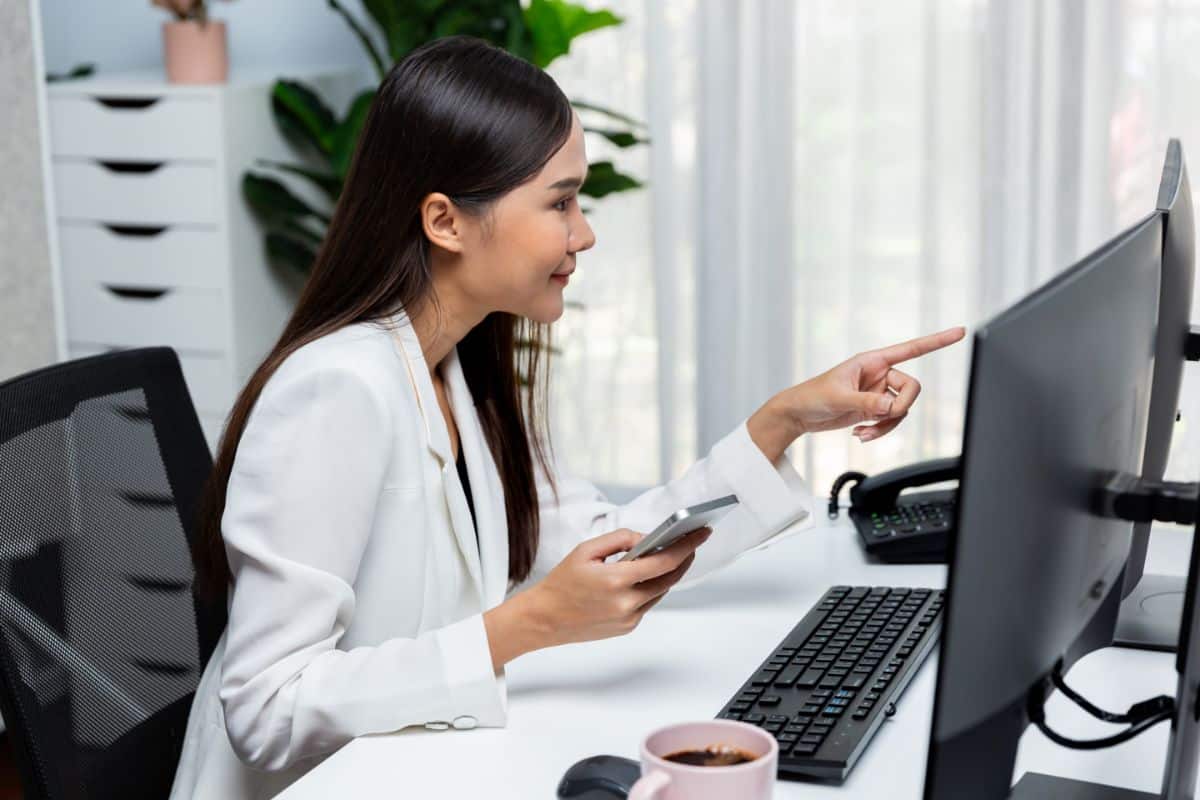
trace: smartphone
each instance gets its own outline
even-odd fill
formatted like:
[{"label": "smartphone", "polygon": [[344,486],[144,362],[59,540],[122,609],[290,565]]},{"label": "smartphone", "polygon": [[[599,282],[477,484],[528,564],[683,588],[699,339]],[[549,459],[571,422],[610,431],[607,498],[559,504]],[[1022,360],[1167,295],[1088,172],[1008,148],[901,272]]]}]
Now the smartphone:
[{"label": "smartphone", "polygon": [[678,510],[669,516],[653,531],[642,539],[618,561],[634,560],[645,555],[650,555],[668,546],[683,536],[699,528],[713,525],[740,502],[733,494]]}]

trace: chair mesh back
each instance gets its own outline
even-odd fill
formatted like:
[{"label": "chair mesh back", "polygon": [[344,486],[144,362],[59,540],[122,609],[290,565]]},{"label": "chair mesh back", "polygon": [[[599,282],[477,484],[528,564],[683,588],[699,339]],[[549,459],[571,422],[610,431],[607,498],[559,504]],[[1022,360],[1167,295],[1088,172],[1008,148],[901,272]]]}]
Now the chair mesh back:
[{"label": "chair mesh back", "polygon": [[165,347],[114,353],[50,367],[0,385],[0,708],[11,735],[27,798],[165,797],[175,772],[192,696],[224,623],[224,601],[202,604],[194,594],[191,550],[199,492],[212,463],[174,353]]}]

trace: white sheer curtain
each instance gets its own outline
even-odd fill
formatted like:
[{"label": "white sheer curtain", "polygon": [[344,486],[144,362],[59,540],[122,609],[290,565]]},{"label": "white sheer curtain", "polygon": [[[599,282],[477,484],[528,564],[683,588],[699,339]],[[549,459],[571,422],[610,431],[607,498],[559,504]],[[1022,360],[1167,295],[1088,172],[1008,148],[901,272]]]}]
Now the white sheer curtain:
[{"label": "white sheer curtain", "polygon": [[[905,0],[893,3],[771,0],[611,0],[602,4],[626,18],[626,25],[584,37],[551,71],[569,94],[627,111],[648,121],[653,145],[620,153],[598,138],[588,140],[592,158],[614,156],[621,168],[648,179],[649,189],[600,200],[591,215],[599,239],[566,292],[586,307],[569,310],[555,332],[563,352],[553,368],[556,447],[575,468],[618,495],[674,476],[777,390],[811,377],[855,352],[957,324],[976,325],[1152,208],[1166,139],[1179,136],[1196,172],[1200,163],[1200,109],[1193,100],[1200,71],[1200,1]],[[961,443],[969,343],[908,365],[925,387],[916,411],[894,434],[864,445],[842,431],[802,438],[790,454],[820,494],[843,469],[875,471],[918,459],[958,453]],[[1170,472],[1194,479],[1200,464],[1200,390],[1192,369],[1188,373]]]}]

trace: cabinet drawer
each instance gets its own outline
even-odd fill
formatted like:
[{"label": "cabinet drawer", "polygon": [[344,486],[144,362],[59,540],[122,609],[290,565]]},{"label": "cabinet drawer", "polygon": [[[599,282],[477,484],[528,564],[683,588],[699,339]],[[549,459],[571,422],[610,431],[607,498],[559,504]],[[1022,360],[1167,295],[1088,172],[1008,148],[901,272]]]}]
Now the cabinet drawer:
[{"label": "cabinet drawer", "polygon": [[101,343],[126,347],[163,345],[185,350],[224,352],[228,350],[227,334],[229,322],[224,293],[218,290],[162,287],[158,288],[128,287],[81,279],[67,275],[64,280],[64,289],[67,334],[70,340]]},{"label": "cabinet drawer", "polygon": [[52,95],[48,98],[51,151],[54,156],[77,156],[106,159],[162,160],[179,159],[217,159],[219,146],[219,128],[216,102],[212,98],[186,97],[90,95],[86,94]]},{"label": "cabinet drawer", "polygon": [[[199,415],[212,414],[219,418],[231,408],[234,397],[231,364],[226,356],[177,352],[190,395]],[[69,358],[74,359],[92,356],[125,348],[89,342],[71,342],[68,349]]]},{"label": "cabinet drawer", "polygon": [[110,284],[143,287],[208,288],[217,289],[226,288],[228,268],[223,234],[215,228],[182,227],[166,225],[128,225],[67,221],[58,225],[61,258],[64,273],[76,278]]},{"label": "cabinet drawer", "polygon": [[164,162],[109,162],[74,160],[57,160],[54,165],[57,216],[70,219],[152,224],[191,223],[212,225],[218,222],[218,178],[215,166]]}]

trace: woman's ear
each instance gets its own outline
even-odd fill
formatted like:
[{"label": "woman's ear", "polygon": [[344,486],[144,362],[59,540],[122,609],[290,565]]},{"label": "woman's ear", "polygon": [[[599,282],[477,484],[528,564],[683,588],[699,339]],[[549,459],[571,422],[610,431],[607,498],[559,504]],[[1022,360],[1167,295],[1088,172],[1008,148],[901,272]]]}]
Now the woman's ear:
[{"label": "woman's ear", "polygon": [[431,243],[451,252],[461,253],[464,248],[465,219],[463,214],[445,194],[436,191],[425,197],[420,208],[424,233]]}]

